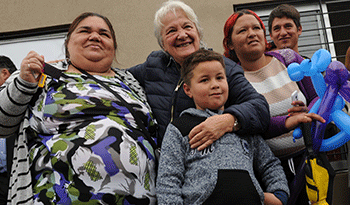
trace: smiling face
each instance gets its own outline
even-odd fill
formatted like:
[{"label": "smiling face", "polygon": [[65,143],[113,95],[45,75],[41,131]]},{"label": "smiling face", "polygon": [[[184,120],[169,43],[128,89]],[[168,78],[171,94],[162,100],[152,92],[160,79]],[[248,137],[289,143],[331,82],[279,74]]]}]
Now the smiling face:
[{"label": "smiling face", "polygon": [[248,14],[244,14],[237,19],[232,32],[231,38],[232,42],[229,46],[230,49],[235,51],[239,59],[254,60],[261,57],[264,53],[265,49],[265,34],[258,20],[252,15]]},{"label": "smiling face", "polygon": [[180,10],[175,12],[177,13],[169,12],[164,18],[162,22],[164,26],[163,26],[161,30],[161,34],[163,41],[163,50],[167,52],[181,65],[185,58],[191,54],[199,49],[200,45],[200,37],[197,29],[194,23],[188,19],[184,12]]},{"label": "smiling face", "polygon": [[271,38],[274,42],[277,48],[280,49],[289,48],[297,52],[298,52],[298,39],[302,32],[302,28],[300,25],[299,29],[294,22],[293,19],[285,17],[280,18],[276,17],[272,22],[272,27],[270,35]]},{"label": "smiling face", "polygon": [[205,61],[207,62],[202,62],[197,65],[192,72],[193,72],[193,76],[190,81],[190,85],[184,83],[184,90],[186,94],[194,100],[197,109],[203,110],[207,109],[216,110],[224,110],[224,105],[227,100],[228,96],[228,85],[226,77],[225,70],[222,65],[219,61]]},{"label": "smiling face", "polygon": [[92,70],[94,66],[97,65],[96,69],[98,68],[109,69],[111,65],[115,55],[115,48],[112,35],[110,30],[108,26],[105,21],[101,18],[96,16],[89,16],[80,22],[72,33],[69,39],[67,46],[68,51],[71,62],[75,65],[90,71],[89,68],[90,66]]}]

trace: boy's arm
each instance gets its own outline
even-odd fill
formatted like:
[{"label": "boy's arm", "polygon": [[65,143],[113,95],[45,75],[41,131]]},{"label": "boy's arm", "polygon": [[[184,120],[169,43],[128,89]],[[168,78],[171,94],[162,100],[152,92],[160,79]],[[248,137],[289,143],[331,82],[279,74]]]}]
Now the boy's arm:
[{"label": "boy's arm", "polygon": [[283,205],[286,205],[289,195],[289,189],[287,180],[279,159],[276,157],[274,155],[266,143],[261,136],[257,136],[252,138],[253,142],[254,152],[254,169],[260,177],[263,184],[266,189],[267,190],[263,190],[272,194],[281,201]]},{"label": "boy's arm", "polygon": [[278,199],[274,194],[270,193],[264,193],[265,198],[264,201],[264,205],[283,205],[281,201],[281,200]]},{"label": "boy's arm", "polygon": [[182,193],[182,182],[184,181],[185,165],[185,158],[186,144],[188,145],[188,143],[183,143],[185,140],[178,129],[173,125],[169,124],[165,133],[161,149],[157,180],[156,184],[157,196],[158,204],[183,204]]}]

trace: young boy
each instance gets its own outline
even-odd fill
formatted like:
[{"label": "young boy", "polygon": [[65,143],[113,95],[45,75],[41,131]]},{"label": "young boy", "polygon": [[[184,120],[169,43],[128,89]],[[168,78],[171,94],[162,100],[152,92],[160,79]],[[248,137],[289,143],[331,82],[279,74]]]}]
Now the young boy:
[{"label": "young boy", "polygon": [[[200,151],[190,148],[188,134],[192,128],[212,115],[222,114],[224,110],[224,105],[228,97],[229,90],[226,78],[223,56],[212,51],[201,49],[188,57],[182,65],[181,75],[184,82],[184,92],[195,101],[196,107],[183,111],[180,117],[168,125],[164,138],[160,160],[156,187],[158,204],[250,204],[286,204],[289,193],[287,182],[279,160],[274,156],[265,142],[260,136],[239,136],[234,133],[227,133],[204,150]],[[265,189],[268,193],[264,193],[254,173],[258,174]]]}]

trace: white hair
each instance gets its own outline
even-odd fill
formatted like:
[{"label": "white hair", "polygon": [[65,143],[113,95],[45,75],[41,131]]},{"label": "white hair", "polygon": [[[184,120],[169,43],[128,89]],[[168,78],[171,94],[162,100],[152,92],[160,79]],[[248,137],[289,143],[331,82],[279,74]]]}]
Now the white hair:
[{"label": "white hair", "polygon": [[196,27],[200,37],[201,45],[205,45],[202,41],[202,36],[203,34],[202,29],[199,25],[199,22],[197,17],[192,8],[187,5],[181,1],[177,0],[170,0],[168,1],[163,3],[161,8],[155,13],[154,26],[155,31],[155,35],[159,44],[162,49],[163,47],[163,41],[161,33],[161,31],[164,25],[162,22],[163,18],[170,12],[173,12],[176,16],[176,11],[183,11],[186,15],[188,19],[194,23]]}]

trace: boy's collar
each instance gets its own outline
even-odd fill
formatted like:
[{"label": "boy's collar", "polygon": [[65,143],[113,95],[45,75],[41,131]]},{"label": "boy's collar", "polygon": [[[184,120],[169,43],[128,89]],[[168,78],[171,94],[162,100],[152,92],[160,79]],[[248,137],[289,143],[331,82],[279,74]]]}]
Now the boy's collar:
[{"label": "boy's collar", "polygon": [[225,111],[221,110],[212,110],[207,108],[205,111],[210,114],[215,114],[213,113],[217,114],[221,114]]}]

